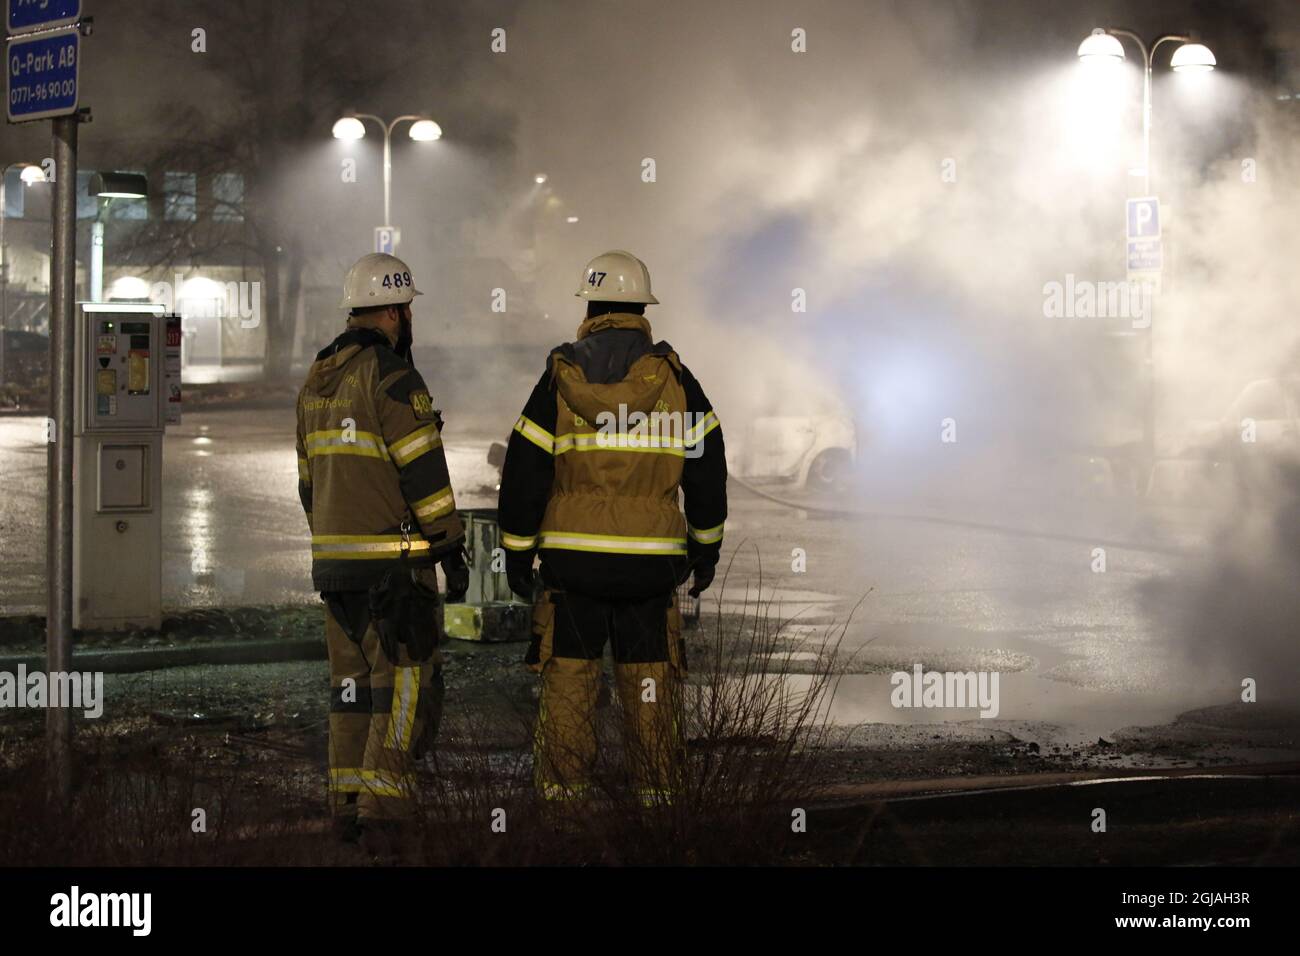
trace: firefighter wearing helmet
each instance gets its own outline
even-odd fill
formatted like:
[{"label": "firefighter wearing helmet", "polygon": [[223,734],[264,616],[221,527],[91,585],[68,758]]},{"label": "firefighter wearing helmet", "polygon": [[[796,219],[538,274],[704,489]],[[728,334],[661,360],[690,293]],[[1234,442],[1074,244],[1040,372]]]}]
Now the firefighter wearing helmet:
[{"label": "firefighter wearing helmet", "polygon": [[[668,343],[654,341],[644,307],[657,303],[644,262],[618,249],[596,257],[587,265],[576,294],[587,306],[575,340],[552,350],[509,440],[499,497],[499,518],[511,589],[534,603],[532,641],[525,662],[542,677],[535,743],[535,782],[543,798],[559,800],[581,799],[588,789],[597,748],[594,721],[605,644],[610,642],[625,731],[630,774],[646,803],[670,802],[680,782],[684,744],[679,735],[680,685],[687,669],[675,589],[693,575],[693,597],[711,585],[719,555],[726,516],[726,469],[722,430],[702,387]],[[540,594],[534,570],[534,556],[540,557]]]},{"label": "firefighter wearing helmet", "polygon": [[390,254],[364,255],[347,273],[341,307],[347,310],[346,329],[316,356],[297,400],[298,488],[311,533],[313,583],[326,604],[326,633],[331,679],[329,723],[329,788],[337,832],[350,842],[368,830],[392,834],[412,812],[411,765],[432,738],[441,709],[442,682],[439,650],[442,616],[434,565],[442,564],[449,601],[462,600],[469,581],[462,549],[463,535],[442,446],[442,422],[422,377],[411,363],[412,301],[419,293],[408,265]]}]

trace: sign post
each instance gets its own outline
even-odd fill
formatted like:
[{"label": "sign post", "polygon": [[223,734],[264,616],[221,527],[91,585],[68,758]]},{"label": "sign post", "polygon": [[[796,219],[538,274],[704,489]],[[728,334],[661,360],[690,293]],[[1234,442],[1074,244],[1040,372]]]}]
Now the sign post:
[{"label": "sign post", "polygon": [[[75,263],[75,228],[78,119],[75,115],[55,118],[53,141],[56,176],[52,215],[53,233],[50,293],[50,385],[47,465],[48,487],[47,577],[49,590],[47,609],[47,674],[71,672],[73,568],[73,414]],[[64,706],[47,710],[47,745],[50,757],[50,782],[59,798],[66,800],[71,796],[71,764],[72,710]]]},{"label": "sign post", "polygon": [[[7,120],[11,123],[53,119],[54,197],[52,207],[53,234],[50,291],[50,387],[47,426],[47,674],[72,671],[73,551],[73,476],[74,332],[77,151],[78,146],[80,38],[90,23],[81,19],[81,0],[7,0],[6,93]],[[65,803],[71,798],[72,709],[52,706],[47,710],[46,731],[50,797]]]},{"label": "sign post", "polygon": [[[1158,197],[1128,198],[1126,205],[1126,263],[1127,279],[1145,284],[1144,292],[1160,292],[1162,283],[1163,257],[1160,208]],[[1141,299],[1146,305],[1144,347],[1145,391],[1143,417],[1143,444],[1148,463],[1155,463],[1156,393],[1154,359],[1154,295],[1144,294]]]}]

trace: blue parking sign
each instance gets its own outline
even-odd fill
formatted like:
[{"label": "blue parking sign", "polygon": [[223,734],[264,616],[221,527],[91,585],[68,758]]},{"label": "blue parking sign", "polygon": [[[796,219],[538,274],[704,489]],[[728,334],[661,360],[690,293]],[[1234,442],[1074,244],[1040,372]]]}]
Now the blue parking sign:
[{"label": "blue parking sign", "polygon": [[1127,243],[1127,271],[1131,277],[1137,273],[1159,273],[1162,269],[1163,263],[1162,244],[1160,240],[1132,240]]},{"label": "blue parking sign", "polygon": [[75,23],[81,16],[81,0],[7,0],[7,27],[10,34],[18,34],[35,30],[44,30]]},{"label": "blue parking sign", "polygon": [[374,252],[393,255],[400,239],[400,232],[396,227],[386,226],[384,227],[375,227],[374,234]]},{"label": "blue parking sign", "polygon": [[20,122],[73,114],[77,112],[80,56],[78,27],[58,32],[11,40],[6,51],[7,79],[7,116],[10,122]]},{"label": "blue parking sign", "polygon": [[1127,221],[1126,238],[1130,241],[1159,239],[1161,234],[1158,198],[1154,197],[1128,198],[1126,207]]}]

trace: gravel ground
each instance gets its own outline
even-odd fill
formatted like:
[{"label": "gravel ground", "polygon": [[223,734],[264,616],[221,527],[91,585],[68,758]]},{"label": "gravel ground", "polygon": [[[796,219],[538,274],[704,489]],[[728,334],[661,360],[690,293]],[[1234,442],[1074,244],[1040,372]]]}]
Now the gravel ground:
[{"label": "gravel ground", "polygon": [[[1297,777],[1169,782],[1099,783],[1085,793],[1061,784],[1098,769],[1120,775],[1144,768],[1222,768],[1231,764],[1294,761],[1300,756],[1300,709],[1260,704],[1205,708],[1187,712],[1164,726],[1129,728],[1085,746],[1053,744],[1061,728],[1017,722],[971,720],[908,724],[874,722],[828,726],[810,771],[831,790],[818,806],[814,838],[780,859],[786,864],[857,864],[1280,863],[1300,861],[1294,806]],[[103,718],[77,718],[78,774],[85,776],[82,815],[128,812],[123,827],[136,820],[173,820],[186,806],[204,806],[216,821],[228,813],[245,822],[226,828],[214,850],[199,842],[94,845],[88,861],[127,863],[166,858],[182,864],[292,863],[357,865],[371,862],[329,839],[324,817],[328,673],[324,660],[184,667],[105,675]],[[525,645],[453,642],[444,647],[448,695],[435,769],[439,780],[495,803],[499,795],[527,789],[537,681],[520,663]],[[31,818],[22,786],[42,764],[43,711],[18,709],[0,711],[0,804],[17,801],[6,813]],[[825,661],[810,651],[803,635],[762,645],[769,668],[806,682]],[[266,610],[241,612],[242,626],[263,637],[254,625],[272,620],[277,633],[301,638],[318,626],[318,609],[297,609],[277,616]],[[20,863],[79,858],[77,847],[51,850],[45,836],[0,850],[0,858]],[[1101,802],[1126,821],[1111,841],[1097,841],[1086,825],[1089,809]],[[687,638],[697,687],[716,636],[707,621]],[[217,621],[205,614],[175,622],[169,641],[211,640]],[[573,850],[525,841],[513,863],[568,860]],[[870,673],[888,665],[891,653],[879,650],[843,663]],[[1009,784],[1014,789],[935,800],[924,795]],[[641,859],[619,836],[611,845],[624,863]],[[452,860],[489,863],[476,844]],[[729,659],[732,673],[744,671],[744,654]],[[39,826],[60,827],[54,817]],[[696,744],[697,760],[709,750]],[[724,633],[737,622],[722,620]]]},{"label": "gravel ground", "polygon": [[[1050,772],[1072,769],[1156,767],[1205,767],[1300,760],[1300,708],[1256,704],[1204,708],[1182,714],[1170,724],[1128,728],[1093,741],[1065,743],[1052,723],[971,720],[913,724],[877,722],[834,724],[826,733],[826,767],[835,781],[850,782]],[[184,666],[132,674],[106,674],[104,716],[97,721],[77,720],[97,733],[118,738],[149,733],[151,728],[181,728],[198,736],[253,735],[323,764],[329,675],[324,660],[253,664]],[[471,732],[478,743],[527,752],[538,681],[520,662],[526,645],[450,641],[443,647],[448,695],[442,742],[455,746]],[[247,608],[231,612],[191,611],[168,618],[161,635],[84,635],[78,647],[102,649],[184,645],[191,642],[310,637],[319,633],[320,608]],[[768,659],[767,670],[789,674],[794,681],[825,666],[827,657],[818,653],[829,633],[821,630],[771,640],[761,651]],[[692,681],[699,684],[719,628],[734,641],[741,624],[735,617],[706,618],[699,630],[688,631],[688,659],[696,662]],[[883,674],[898,666],[898,655],[888,647],[870,647],[834,663],[838,673]],[[42,728],[41,712],[18,709],[0,712],[0,739],[33,738]],[[0,618],[0,647],[10,654],[38,650],[30,620]],[[974,665],[959,649],[945,649],[931,666],[957,668]],[[1003,652],[997,666],[1012,673],[1033,663]]]}]

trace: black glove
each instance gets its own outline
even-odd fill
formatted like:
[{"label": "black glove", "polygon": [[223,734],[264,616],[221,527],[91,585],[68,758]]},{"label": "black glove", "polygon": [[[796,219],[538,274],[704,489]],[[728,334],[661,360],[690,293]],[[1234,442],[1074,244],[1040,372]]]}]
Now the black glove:
[{"label": "black glove", "polygon": [[719,545],[700,545],[693,539],[688,539],[688,560],[685,577],[690,577],[693,571],[694,582],[688,593],[692,598],[697,597],[710,586],[714,578],[716,566],[719,559],[720,549]]},{"label": "black glove", "polygon": [[458,546],[440,558],[440,563],[446,582],[446,602],[451,603],[460,603],[464,601],[469,587],[469,570],[465,560],[465,554],[462,546]]},{"label": "black glove", "polygon": [[507,579],[510,590],[522,599],[532,603],[535,595],[536,573],[533,568],[534,552],[530,550],[526,552],[506,550],[506,569]]},{"label": "black glove", "polygon": [[436,589],[427,586],[414,569],[404,561],[385,572],[380,582],[369,589],[369,608],[371,620],[378,633],[382,649],[390,661],[397,665],[400,658],[400,646],[405,644],[409,658],[417,662],[430,660],[437,645],[441,607]]},{"label": "black glove", "polygon": [[697,564],[694,569],[693,580],[693,585],[688,592],[691,597],[696,598],[704,591],[708,589],[714,579],[716,567],[716,562]]}]

